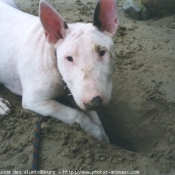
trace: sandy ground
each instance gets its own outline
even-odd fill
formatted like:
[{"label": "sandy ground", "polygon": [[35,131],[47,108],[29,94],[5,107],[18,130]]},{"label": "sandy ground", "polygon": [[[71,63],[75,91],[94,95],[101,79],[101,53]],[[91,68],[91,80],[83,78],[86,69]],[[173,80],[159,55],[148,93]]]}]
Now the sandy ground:
[{"label": "sandy ground", "polygon": [[[89,136],[76,124],[69,126],[62,123],[52,118],[47,122],[42,124],[42,134],[40,150],[40,169],[48,171],[54,171],[58,174],[64,174],[63,170],[74,170],[97,171],[93,174],[98,174],[102,171],[115,171],[116,175],[120,171],[139,171],[141,175],[175,175],[175,72],[175,16],[166,17],[161,19],[151,19],[147,21],[135,21],[131,19],[122,11],[121,7],[124,0],[118,2],[118,12],[120,23],[119,31],[114,39],[117,56],[116,66],[114,74],[114,86],[111,103],[103,109],[99,110],[99,114],[112,144],[108,145]],[[14,95],[2,86],[0,86],[0,96],[9,100],[13,105],[13,111],[9,116],[5,117],[1,116],[0,120],[0,173],[6,170],[13,171],[15,170],[20,171],[31,170],[34,133],[36,123],[40,120],[41,116],[21,108],[21,97]],[[60,13],[68,23],[80,21],[85,22],[92,22],[94,8],[95,4],[93,0],[70,0],[48,0]],[[31,0],[24,2],[21,0],[15,0],[20,9],[38,16],[38,0]]]}]

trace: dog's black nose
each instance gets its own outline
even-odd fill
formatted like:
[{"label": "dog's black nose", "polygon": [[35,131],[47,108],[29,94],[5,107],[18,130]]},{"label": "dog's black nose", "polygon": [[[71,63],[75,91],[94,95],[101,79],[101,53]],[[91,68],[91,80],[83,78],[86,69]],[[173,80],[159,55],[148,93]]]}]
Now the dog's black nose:
[{"label": "dog's black nose", "polygon": [[89,103],[84,103],[85,107],[89,110],[94,110],[101,106],[102,104],[102,98],[99,96],[94,97]]}]

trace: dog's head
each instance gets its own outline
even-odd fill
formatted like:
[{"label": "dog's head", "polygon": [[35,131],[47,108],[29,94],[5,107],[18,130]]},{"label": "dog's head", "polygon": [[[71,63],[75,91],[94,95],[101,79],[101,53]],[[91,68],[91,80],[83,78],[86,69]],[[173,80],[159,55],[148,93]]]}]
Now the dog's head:
[{"label": "dog's head", "polygon": [[58,68],[63,78],[71,92],[77,105],[84,110],[93,110],[100,106],[108,103],[111,97],[112,85],[112,76],[114,65],[115,58],[114,45],[112,39],[116,32],[118,28],[118,23],[116,11],[116,4],[115,0],[100,0],[97,5],[94,16],[93,24],[77,23],[67,25],[59,14],[48,4],[44,0],[40,0],[40,17],[45,33],[48,42],[54,46],[56,50]]}]

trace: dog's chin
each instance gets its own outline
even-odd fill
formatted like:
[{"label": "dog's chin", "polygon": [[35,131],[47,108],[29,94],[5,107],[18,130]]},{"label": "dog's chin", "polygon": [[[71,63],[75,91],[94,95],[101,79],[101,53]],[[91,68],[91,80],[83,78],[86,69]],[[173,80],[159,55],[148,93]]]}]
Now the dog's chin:
[{"label": "dog's chin", "polygon": [[82,104],[76,103],[79,108],[84,111],[87,111],[86,107]]},{"label": "dog's chin", "polygon": [[72,94],[70,97],[69,95],[69,102],[70,100],[73,107],[83,111],[87,111],[86,107],[83,105],[85,104],[83,104],[78,101],[77,102]]},{"label": "dog's chin", "polygon": [[81,104],[77,105],[81,110],[86,112],[89,111],[96,111],[98,109],[96,108],[87,108],[84,104]]},{"label": "dog's chin", "polygon": [[77,108],[78,108],[83,111],[89,111],[83,103],[79,103],[74,100],[75,104],[76,102]]}]

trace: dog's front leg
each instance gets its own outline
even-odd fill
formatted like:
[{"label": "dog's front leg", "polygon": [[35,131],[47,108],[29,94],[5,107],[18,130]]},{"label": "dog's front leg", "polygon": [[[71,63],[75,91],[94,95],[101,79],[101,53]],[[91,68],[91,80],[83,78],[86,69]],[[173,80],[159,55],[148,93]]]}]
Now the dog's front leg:
[{"label": "dog's front leg", "polygon": [[6,100],[0,97],[0,115],[7,115],[11,112],[10,107],[11,107],[10,103]]},{"label": "dog's front leg", "polygon": [[90,112],[86,112],[86,113],[88,116],[93,122],[94,123],[98,126],[100,127],[101,131],[101,132],[103,135],[103,139],[106,140],[107,143],[109,143],[109,139],[105,132],[102,124],[96,111],[88,111]]},{"label": "dog's front leg", "polygon": [[30,96],[23,96],[23,108],[31,110],[35,112],[44,116],[52,116],[58,119],[67,124],[70,124],[75,122],[79,123],[81,127],[87,131],[90,135],[92,135],[99,140],[104,140],[104,134],[102,131],[101,127],[95,124],[94,123],[92,120],[83,113],[77,110],[64,105],[57,102],[57,101],[50,99],[39,100],[31,98]]}]

